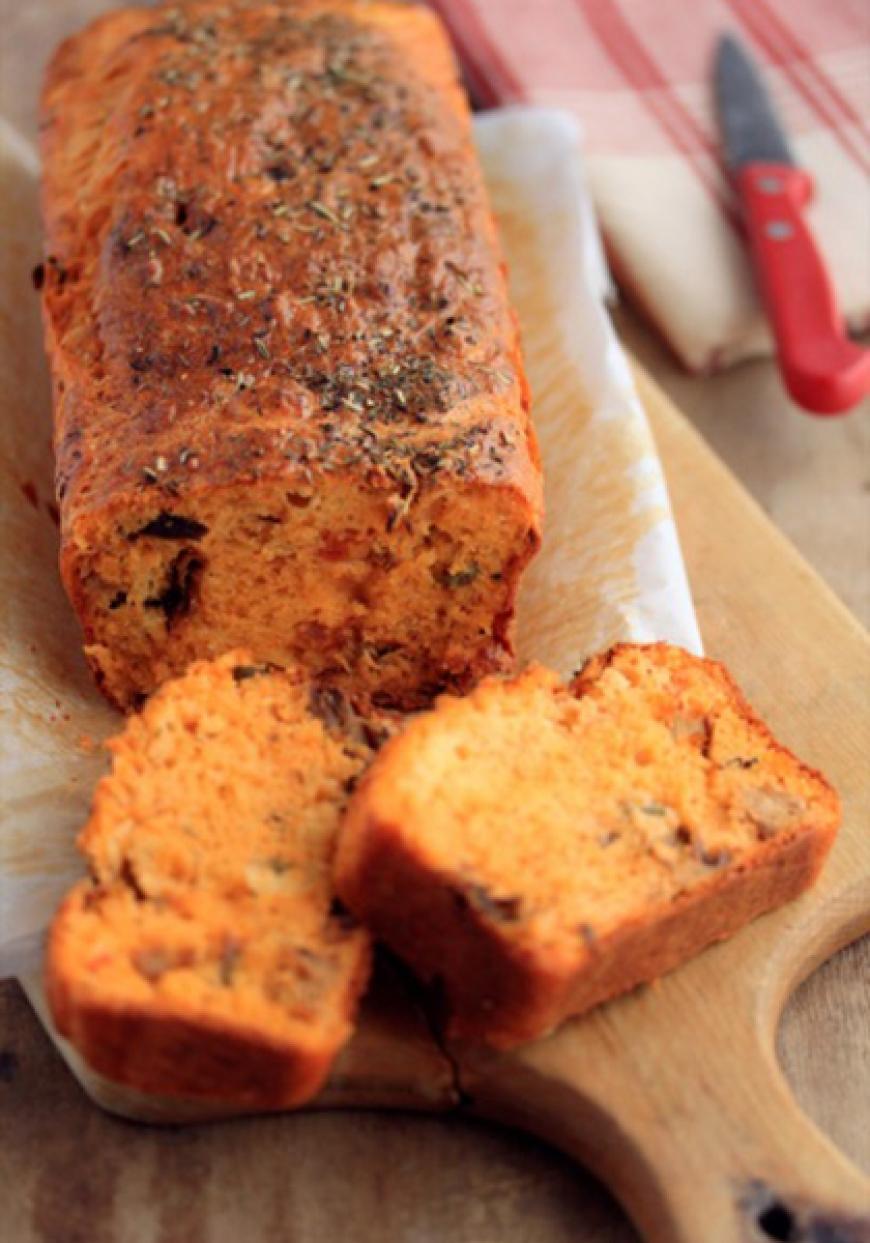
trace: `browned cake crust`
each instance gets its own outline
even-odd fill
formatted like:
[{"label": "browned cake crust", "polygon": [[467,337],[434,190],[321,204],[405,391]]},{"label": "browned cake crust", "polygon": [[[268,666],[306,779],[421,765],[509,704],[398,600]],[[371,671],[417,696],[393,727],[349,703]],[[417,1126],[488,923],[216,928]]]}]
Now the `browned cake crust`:
[{"label": "browned cake crust", "polygon": [[773,738],[721,666],[660,643],[646,647],[623,645],[590,662],[569,688],[547,671],[536,667],[510,681],[488,680],[463,700],[445,697],[386,746],[358,787],[344,820],[336,863],[338,892],[353,911],[427,981],[440,980],[446,993],[452,1034],[505,1047],[540,1036],[566,1018],[672,969],[709,944],[732,934],[750,919],[794,897],[812,883],[832,843],[840,817],[838,797],[820,774],[802,764]]},{"label": "browned cake crust", "polygon": [[258,659],[292,663],[404,706],[426,702],[440,688],[462,689],[511,660],[511,626],[518,579],[540,541],[541,489],[527,390],[499,247],[472,145],[468,112],[443,28],[429,11],[400,4],[326,0],[274,4],[202,2],[114,11],[62,45],[48,69],[43,98],[44,317],[54,390],[63,580],[84,628],[87,654],[105,694],[126,708],[192,660],[244,643]]},{"label": "browned cake crust", "polygon": [[330,875],[337,831],[350,789],[376,746],[383,726],[357,716],[336,689],[314,689],[300,671],[276,671],[251,663],[250,653],[234,652],[212,662],[195,662],[182,678],[169,681],[111,743],[112,771],[97,786],[91,815],[79,839],[92,875],[70,892],[53,921],[46,963],[46,990],[55,1021],[91,1068],[118,1083],[159,1095],[216,1101],[244,1109],[280,1109],[302,1104],[317,1091],[353,1027],[357,1002],[368,977],[371,939],[335,900]]}]

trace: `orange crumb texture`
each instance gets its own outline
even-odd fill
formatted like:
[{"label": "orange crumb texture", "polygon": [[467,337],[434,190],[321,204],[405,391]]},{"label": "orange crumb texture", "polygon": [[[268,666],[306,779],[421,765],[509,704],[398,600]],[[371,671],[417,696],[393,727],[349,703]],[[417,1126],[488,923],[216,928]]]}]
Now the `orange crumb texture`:
[{"label": "orange crumb texture", "polygon": [[333,900],[331,871],[336,835],[351,785],[371,754],[373,734],[336,690],[315,690],[301,673],[255,665],[247,652],[235,652],[214,661],[195,663],[185,676],[167,684],[109,745],[113,770],[97,785],[91,817],[79,837],[92,877],[73,888],[53,922],[47,959],[47,992],[57,1025],[95,1071],[147,1093],[218,1100],[253,1109],[287,1108],[315,1094],[351,1030],[358,997],[369,974],[370,938]]},{"label": "orange crumb texture", "polygon": [[762,913],[794,897],[813,882],[832,843],[840,818],[838,797],[827,781],[781,746],[751,709],[723,667],[664,644],[622,645],[591,661],[568,688],[538,666],[509,681],[486,680],[466,699],[444,698],[385,747],[359,785],[346,815],[337,858],[336,889],[351,910],[428,981],[441,980],[447,996],[451,1035],[507,1047],[540,1036],[568,1017],[664,973]]}]

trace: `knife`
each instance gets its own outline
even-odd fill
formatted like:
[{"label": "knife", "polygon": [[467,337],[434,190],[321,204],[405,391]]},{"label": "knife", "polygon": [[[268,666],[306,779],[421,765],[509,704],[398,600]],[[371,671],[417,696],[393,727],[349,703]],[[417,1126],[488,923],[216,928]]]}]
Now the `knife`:
[{"label": "knife", "polygon": [[757,67],[741,43],[729,33],[719,39],[715,60],[714,85],[718,117],[728,168],[741,205],[757,281],[775,337],[780,370],[789,394],[798,405],[816,414],[828,415],[846,412],[870,392],[870,351],[849,340],[837,309],[835,294],[819,250],[802,214],[815,189],[810,175],[796,165],[784,132],[770,102]]}]

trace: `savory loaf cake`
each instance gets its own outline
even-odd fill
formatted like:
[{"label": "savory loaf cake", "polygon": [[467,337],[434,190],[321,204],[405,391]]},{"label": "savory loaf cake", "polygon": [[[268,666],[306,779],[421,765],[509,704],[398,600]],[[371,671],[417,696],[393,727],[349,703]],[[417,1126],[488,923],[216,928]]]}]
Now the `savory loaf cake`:
[{"label": "savory loaf cake", "polygon": [[54,390],[62,577],[84,629],[87,655],[106,695],[128,708],[190,662],[244,644],[258,661],[299,664],[336,685],[369,691],[383,704],[418,705],[445,687],[461,691],[511,658],[511,624],[519,577],[540,541],[541,482],[526,385],[498,242],[472,145],[468,112],[446,36],[432,12],[400,3],[329,0],[259,3],[196,2],[113,11],[61,46],[48,71],[43,98],[45,261],[38,271]]},{"label": "savory loaf cake", "polygon": [[334,899],[330,873],[337,829],[352,784],[371,755],[381,727],[356,716],[335,688],[315,689],[301,673],[272,671],[240,651],[211,662],[196,662],[184,677],[167,683],[110,744],[113,768],[97,787],[90,819],[79,838],[92,874],[67,896],[52,926],[47,959],[47,993],[56,1024],[95,1071],[144,1092],[221,1101],[258,1109],[288,1108],[315,1094],[348,1035],[369,968],[370,938]]},{"label": "savory loaf cake", "polygon": [[669,970],[761,913],[797,895],[815,879],[840,821],[837,795],[823,778],[782,748],[750,708],[723,667],[664,644],[619,646],[589,663],[568,689],[543,668],[533,668],[511,681],[488,680],[464,700],[445,697],[386,746],[357,789],[346,816],[336,859],[336,888],[350,909],[427,980],[443,982],[453,1034],[506,1047],[542,1035],[564,1019]]}]

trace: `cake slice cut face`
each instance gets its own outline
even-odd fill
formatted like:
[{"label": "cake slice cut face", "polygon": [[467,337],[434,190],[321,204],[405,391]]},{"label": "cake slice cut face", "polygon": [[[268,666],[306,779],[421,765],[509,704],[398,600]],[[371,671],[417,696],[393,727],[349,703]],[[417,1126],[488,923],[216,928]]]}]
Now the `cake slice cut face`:
[{"label": "cake slice cut face", "polygon": [[721,666],[664,644],[618,647],[587,665],[569,688],[543,668],[533,668],[511,681],[488,680],[464,700],[445,697],[385,747],[352,798],[340,840],[336,886],[345,903],[425,979],[443,983],[453,1034],[505,1047],[540,1036],[564,1019],[672,969],[709,944],[733,933],[750,919],[798,895],[817,875],[839,823],[838,797],[821,775],[805,766],[775,740]]},{"label": "cake slice cut face", "polygon": [[370,938],[334,900],[330,873],[338,825],[353,784],[378,741],[376,728],[356,716],[336,690],[316,690],[300,672],[269,670],[240,652],[193,665],[185,676],[167,684],[110,744],[113,770],[97,786],[92,814],[79,839],[92,874],[67,896],[52,926],[47,961],[47,992],[56,1023],[94,1071],[145,1092],[218,1101],[253,1109],[287,1108],[302,1103],[318,1090],[336,1053],[351,1034],[356,1004],[369,970]]}]

